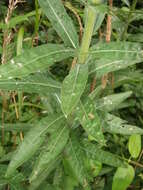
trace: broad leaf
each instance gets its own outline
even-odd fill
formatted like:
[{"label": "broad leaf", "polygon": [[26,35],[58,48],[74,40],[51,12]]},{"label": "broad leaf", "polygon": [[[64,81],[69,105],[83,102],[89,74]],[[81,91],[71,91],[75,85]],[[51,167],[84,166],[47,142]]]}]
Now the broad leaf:
[{"label": "broad leaf", "polygon": [[39,0],[39,3],[43,10],[45,14],[51,22],[53,26],[59,35],[65,43],[67,46],[71,46],[75,48],[79,47],[78,46],[78,37],[75,28],[71,19],[66,12],[65,8],[64,7],[61,0]]},{"label": "broad leaf", "polygon": [[116,116],[111,114],[107,114],[105,117],[105,122],[103,127],[105,132],[108,132],[114,134],[130,135],[135,134],[141,134],[142,136],[143,132],[143,129],[140,128],[136,126],[127,124],[128,122]]},{"label": "broad leaf", "polygon": [[83,92],[85,88],[88,77],[88,69],[87,64],[76,64],[74,68],[72,68],[68,76],[64,79],[62,87],[61,95],[62,109],[63,111],[66,116],[70,114],[76,106],[78,103]]},{"label": "broad leaf", "polygon": [[[30,187],[29,185],[29,190],[33,190],[38,189],[38,188],[43,181],[45,181],[45,180],[52,171],[58,166],[61,161],[61,156],[58,157],[50,162],[50,164],[44,168],[40,174],[39,176],[38,174],[38,180],[37,178],[31,182]],[[47,189],[49,190],[49,188]]]},{"label": "broad leaf", "polygon": [[12,90],[17,91],[15,90],[31,93],[48,94],[48,93],[59,92],[61,88],[61,84],[58,82],[49,77],[47,77],[42,73],[37,73],[37,74],[29,76],[20,80],[10,79],[0,80],[0,89],[5,90]]},{"label": "broad leaf", "polygon": [[72,133],[71,139],[70,137],[69,142],[66,147],[65,152],[65,157],[64,162],[65,168],[69,175],[73,177],[78,180],[79,183],[85,187],[88,186],[87,178],[86,173],[84,166],[83,158],[85,157],[83,150],[80,147],[80,145],[77,138],[78,137],[73,134]]},{"label": "broad leaf", "polygon": [[130,136],[128,144],[128,148],[130,153],[133,158],[137,158],[139,156],[141,149],[141,136],[138,134],[134,134]]},{"label": "broad leaf", "polygon": [[91,67],[89,72],[90,74],[95,72],[97,73],[97,77],[101,77],[102,75],[107,73],[110,72],[119,70],[135,64],[140,62],[143,60],[142,51],[141,45],[137,43],[123,42],[112,42],[107,45],[106,43],[100,43],[90,49]]},{"label": "broad leaf", "polygon": [[122,93],[121,93],[110,95],[109,95],[98,100],[96,104],[95,102],[95,108],[101,110],[107,111],[111,111],[115,109],[118,109],[118,106],[126,99],[131,96],[132,92],[130,91]]},{"label": "broad leaf", "polygon": [[48,166],[53,159],[54,161],[56,157],[60,154],[64,147],[67,142],[69,135],[69,130],[67,126],[67,125],[62,123],[62,125],[50,136],[48,144],[45,144],[44,150],[40,153],[38,160],[37,160],[31,175],[30,177],[30,181],[32,181],[36,179],[45,168],[45,167],[49,167]]},{"label": "broad leaf", "polygon": [[[140,44],[139,43],[125,42],[112,42],[108,43],[99,43],[94,46],[91,47],[90,52],[89,52],[93,60],[93,58],[104,60],[108,60],[112,61],[121,60],[127,61],[128,60],[135,60],[136,62],[140,62],[142,59],[143,58],[142,53],[142,48]],[[101,64],[100,66],[105,66]]]},{"label": "broad leaf", "polygon": [[105,164],[115,167],[125,167],[126,165],[123,160],[116,155],[112,153],[102,150],[101,147],[95,144],[94,144],[87,142],[83,142],[84,148],[82,149],[84,149],[86,153],[88,158],[91,159],[96,160],[104,164]]},{"label": "broad leaf", "polygon": [[25,50],[24,53],[18,56],[13,59],[11,59],[9,63],[0,66],[0,79],[5,79],[20,78],[28,75],[31,73],[32,73],[43,70],[54,64],[54,62],[60,61],[71,56],[73,56],[74,51],[72,49],[66,48],[62,45],[49,44],[47,45],[43,45],[33,48],[29,50]]},{"label": "broad leaf", "polygon": [[63,115],[56,115],[52,116],[49,116],[38,124],[27,133],[22,143],[20,144],[12,158],[7,170],[6,176],[8,176],[12,175],[15,170],[26,161],[32,157],[33,155],[44,141],[46,133],[51,132],[58,128],[61,123],[61,122],[65,121],[63,119]]},{"label": "broad leaf", "polygon": [[97,111],[95,109],[94,105],[92,101],[88,100],[84,105],[81,101],[79,104],[77,108],[76,114],[82,126],[85,130],[89,136],[89,137],[102,144],[104,144],[104,137],[102,131],[102,123],[99,116],[98,115]]},{"label": "broad leaf", "polygon": [[134,171],[133,167],[129,165],[127,168],[125,168],[119,167],[116,172],[114,176],[112,186],[112,190],[126,190],[131,183],[133,179],[135,174]]}]

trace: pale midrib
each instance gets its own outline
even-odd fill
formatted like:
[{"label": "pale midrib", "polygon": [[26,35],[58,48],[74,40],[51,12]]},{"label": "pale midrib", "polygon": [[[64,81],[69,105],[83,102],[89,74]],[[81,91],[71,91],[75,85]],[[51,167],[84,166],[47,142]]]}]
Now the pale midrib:
[{"label": "pale midrib", "polygon": [[[68,105],[70,105],[72,100],[73,94],[75,90],[77,83],[77,79],[80,67],[80,65],[77,65],[77,68],[75,78],[73,83],[73,87],[71,93],[71,98],[70,96]],[[71,111],[73,109],[75,105],[72,105]],[[66,104],[68,103],[66,102],[65,102]]]},{"label": "pale midrib", "polygon": [[128,53],[137,53],[138,54],[143,53],[142,51],[128,50],[117,50],[119,49],[114,50],[110,49],[112,50],[92,50],[88,53],[90,54],[104,52],[115,52]]},{"label": "pale midrib", "polygon": [[[75,52],[71,50],[68,50],[64,49],[66,50],[61,50],[55,51],[51,53],[41,56],[39,56],[31,61],[27,63],[23,64],[23,68],[32,63],[38,60],[49,56],[52,55],[59,53],[68,52]],[[13,69],[8,72],[3,73],[2,76],[6,74],[10,74],[12,72],[18,69],[19,68],[15,68]],[[17,61],[17,63],[18,63],[18,62]],[[16,64],[16,63],[15,62],[15,64]],[[22,69],[22,68],[21,67],[21,69]],[[17,75],[16,74],[16,76],[17,76]]]},{"label": "pale midrib", "polygon": [[[101,69],[105,68],[106,66],[110,66],[114,64],[123,62],[125,60],[118,60],[120,61],[116,61],[106,64],[100,66],[88,73],[90,74]],[[117,66],[118,66],[118,65],[117,64]]]},{"label": "pale midrib", "polygon": [[[70,138],[69,142],[70,140],[71,149],[73,153],[78,166],[80,166],[79,162],[80,163],[80,161],[78,161],[78,159],[75,151],[74,150],[72,143],[72,140]],[[79,167],[79,173],[82,173],[82,167]],[[77,177],[78,177],[78,176],[77,175]]]},{"label": "pale midrib", "polygon": [[32,141],[34,141],[38,138],[43,134],[44,134],[46,130],[52,126],[53,124],[65,116],[62,115],[56,119],[49,124],[48,125],[47,123],[48,127],[46,127],[38,134],[39,135],[35,137]]},{"label": "pale midrib", "polygon": [[69,39],[74,48],[76,49],[76,46],[68,33],[64,25],[61,20],[58,16],[54,9],[50,3],[49,0],[47,0],[47,2],[49,5],[52,11],[59,22],[59,23],[62,27]]},{"label": "pale midrib", "polygon": [[57,138],[55,142],[52,146],[51,151],[50,149],[50,153],[52,153],[56,147],[56,146],[59,141],[59,140],[64,132],[64,131],[66,128],[66,126],[64,126],[63,129],[62,129],[57,137]]},{"label": "pale midrib", "polygon": [[61,87],[60,86],[56,86],[49,84],[40,83],[32,82],[20,82],[22,81],[14,82],[1,82],[0,80],[0,85],[3,84],[8,85],[13,84],[17,86],[17,87],[21,85],[37,85],[45,87],[49,87],[56,88],[60,89]]}]

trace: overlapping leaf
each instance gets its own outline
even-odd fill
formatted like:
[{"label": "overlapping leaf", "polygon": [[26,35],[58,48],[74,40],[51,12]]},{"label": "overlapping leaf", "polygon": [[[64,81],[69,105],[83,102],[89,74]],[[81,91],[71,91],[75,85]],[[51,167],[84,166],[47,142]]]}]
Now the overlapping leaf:
[{"label": "overlapping leaf", "polygon": [[75,48],[79,47],[78,46],[78,37],[75,28],[71,19],[66,12],[65,8],[64,7],[61,0],[39,0],[39,3],[43,10],[45,14],[51,22],[53,26],[59,35],[65,43],[67,46],[71,46]]},{"label": "overlapping leaf", "polygon": [[115,154],[113,154],[109,152],[102,150],[101,147],[98,146],[98,145],[87,142],[83,142],[84,146],[83,148],[85,151],[87,155],[87,157],[91,158],[89,159],[97,160],[102,163],[115,167],[124,167],[127,165]]},{"label": "overlapping leaf", "polygon": [[80,145],[77,138],[73,133],[71,137],[69,140],[69,142],[66,147],[65,152],[65,165],[66,169],[70,176],[73,175],[79,182],[79,183],[85,187],[89,185],[88,184],[86,173],[84,166],[83,160],[84,156],[84,153],[80,147]]},{"label": "overlapping leaf", "polygon": [[55,114],[54,116],[50,116],[44,119],[38,124],[27,133],[25,137],[23,142],[20,144],[12,158],[7,170],[6,176],[10,176],[16,169],[26,161],[32,157],[33,155],[44,141],[46,133],[51,132],[55,130],[55,128],[57,129],[63,120],[63,115],[57,115]]},{"label": "overlapping leaf", "polygon": [[40,184],[42,184],[42,183],[54,169],[58,166],[61,161],[61,157],[59,155],[58,157],[50,162],[50,164],[45,167],[40,174],[39,176],[38,174],[38,180],[37,178],[31,182],[30,187],[29,185],[29,190],[34,190],[39,188]]},{"label": "overlapping leaf", "polygon": [[48,93],[59,92],[61,88],[61,84],[58,82],[49,77],[47,77],[43,74],[37,73],[37,74],[29,76],[20,80],[10,79],[0,80],[0,89],[5,90],[12,90],[17,91],[15,90],[31,93],[48,94]]},{"label": "overlapping leaf", "polygon": [[0,79],[5,79],[20,78],[28,75],[31,73],[33,73],[44,69],[47,68],[53,64],[54,64],[54,62],[60,61],[71,56],[73,56],[74,52],[72,49],[66,48],[62,45],[50,44],[46,45],[43,45],[33,48],[29,50],[25,50],[24,53],[18,56],[13,59],[11,59],[9,63],[0,66]]},{"label": "overlapping leaf", "polygon": [[50,163],[52,161],[60,154],[64,147],[67,142],[69,135],[69,130],[66,124],[67,123],[62,123],[62,125],[50,136],[48,144],[45,145],[44,149],[39,156],[38,160],[37,160],[31,175],[30,177],[30,181],[32,181],[36,179],[43,171]]},{"label": "overlapping leaf", "polygon": [[107,45],[106,43],[100,43],[90,49],[91,63],[90,73],[96,72],[97,73],[97,77],[99,77],[106,73],[119,70],[127,67],[140,62],[143,60],[142,52],[142,48],[140,44],[139,43],[123,42],[112,42]]}]

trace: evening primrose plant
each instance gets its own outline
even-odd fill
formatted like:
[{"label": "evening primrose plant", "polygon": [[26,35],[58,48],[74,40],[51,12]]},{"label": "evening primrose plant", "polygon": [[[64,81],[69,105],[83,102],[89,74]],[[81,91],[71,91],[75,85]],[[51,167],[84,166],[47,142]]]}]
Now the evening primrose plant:
[{"label": "evening primrose plant", "polygon": [[[115,190],[124,190],[128,188],[132,182],[136,184],[135,173],[138,170],[137,165],[142,171],[143,166],[140,162],[141,144],[141,136],[143,133],[143,129],[119,116],[123,109],[130,107],[129,101],[132,97],[133,92],[129,90],[125,91],[119,91],[118,89],[125,89],[124,85],[128,83],[135,84],[143,76],[135,68],[136,64],[142,63],[143,57],[142,43],[136,42],[112,38],[112,21],[109,19],[116,14],[116,9],[108,2],[100,0],[84,0],[76,1],[79,7],[84,7],[84,18],[82,23],[78,14],[74,8],[70,8],[84,27],[81,41],[80,39],[77,28],[68,10],[64,7],[64,3],[60,0],[40,0],[35,2],[36,8],[36,21],[35,36],[38,33],[40,16],[46,16],[49,22],[59,39],[59,43],[48,43],[22,50],[24,41],[24,27],[20,27],[17,38],[17,51],[16,56],[11,57],[8,61],[0,66],[0,87],[2,93],[11,92],[17,92],[16,97],[16,103],[18,116],[15,123],[3,123],[2,129],[11,131],[14,127],[16,132],[20,132],[21,142],[10,152],[4,155],[0,160],[4,169],[2,176],[4,183],[1,188],[5,188],[7,184],[9,189],[25,189],[32,190],[36,189],[63,190],[91,190],[95,189],[102,190],[110,189]],[[37,109],[43,109],[39,119],[30,122],[23,117],[23,93],[31,96],[35,94],[39,97],[38,101],[42,101],[48,106],[43,108],[37,106]],[[59,81],[49,70],[57,64],[61,65],[64,60],[69,66],[69,72],[63,81]],[[109,40],[105,40],[105,34],[100,34],[100,40],[97,39],[97,34],[100,29],[106,31],[105,22],[111,21],[107,25],[107,33],[109,33]],[[119,20],[114,20],[115,24]],[[113,34],[115,37],[115,30]],[[38,3],[40,7],[39,11]]]}]

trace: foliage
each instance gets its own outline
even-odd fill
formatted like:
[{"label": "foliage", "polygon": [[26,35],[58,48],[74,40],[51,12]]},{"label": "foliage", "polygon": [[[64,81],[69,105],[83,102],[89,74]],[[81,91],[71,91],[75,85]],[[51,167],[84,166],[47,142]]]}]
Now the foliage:
[{"label": "foliage", "polygon": [[143,119],[142,115],[143,107],[143,93],[142,89],[143,81],[142,67],[143,57],[143,12],[143,2],[139,0],[108,1],[104,0],[30,0],[24,1],[14,0],[0,2],[0,55],[1,59],[0,72],[0,87],[1,91],[0,102],[0,135],[1,139],[0,148],[0,190],[34,190],[38,189],[47,190],[111,190],[141,189],[143,185],[142,180],[143,162],[142,153]]}]

